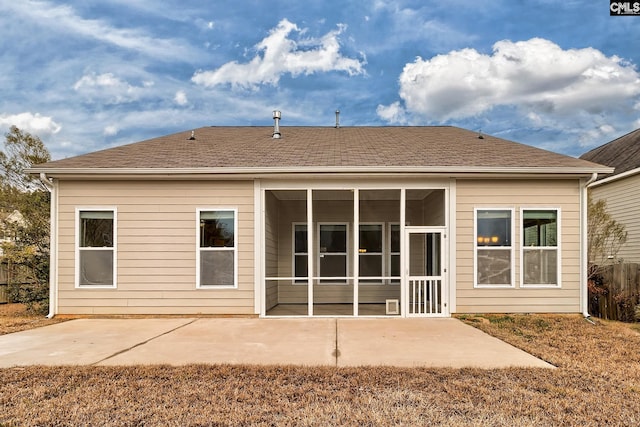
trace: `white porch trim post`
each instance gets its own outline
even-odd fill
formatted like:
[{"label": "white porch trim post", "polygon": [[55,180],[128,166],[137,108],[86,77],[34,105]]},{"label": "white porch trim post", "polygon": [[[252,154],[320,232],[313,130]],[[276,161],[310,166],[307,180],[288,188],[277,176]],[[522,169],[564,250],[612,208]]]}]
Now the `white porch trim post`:
[{"label": "white porch trim post", "polygon": [[588,305],[588,237],[588,186],[597,179],[597,173],[593,173],[589,180],[581,179],[580,184],[580,241],[581,245],[580,258],[580,308],[584,317],[589,318]]},{"label": "white porch trim post", "polygon": [[307,259],[308,267],[308,316],[313,316],[313,304],[314,262],[314,238],[313,215],[313,190],[309,188],[307,190],[307,242],[308,246],[307,250],[308,261]]},{"label": "white porch trim post", "polygon": [[449,316],[457,311],[457,280],[456,256],[457,246],[457,202],[456,179],[451,177],[449,186],[448,197],[449,220],[446,228],[448,235],[447,259],[448,267],[448,273],[446,277],[449,289]]},{"label": "white porch trim post", "polygon": [[50,263],[49,271],[50,277],[49,314],[46,316],[50,318],[58,314],[59,295],[58,288],[58,262],[59,258],[58,243],[59,239],[58,214],[59,202],[58,204],[59,185],[59,181],[55,178],[52,183],[50,195]]},{"label": "white porch trim post", "polygon": [[354,201],[353,210],[354,210],[353,219],[353,231],[354,235],[353,240],[353,268],[352,268],[354,280],[353,282],[354,286],[353,294],[353,315],[357,317],[358,315],[359,293],[359,219],[359,189],[355,188],[353,192]]},{"label": "white porch trim post", "polygon": [[265,264],[263,259],[265,252],[265,243],[263,234],[265,217],[265,211],[263,201],[264,199],[260,181],[257,178],[254,182],[254,313],[259,314],[261,317],[266,315],[264,302],[265,298],[266,277]]},{"label": "white porch trim post", "polygon": [[407,252],[405,243],[406,217],[406,189],[401,187],[400,200],[400,262],[401,280],[400,284],[401,310],[401,317],[407,317],[408,311],[408,269],[406,265],[406,258]]}]

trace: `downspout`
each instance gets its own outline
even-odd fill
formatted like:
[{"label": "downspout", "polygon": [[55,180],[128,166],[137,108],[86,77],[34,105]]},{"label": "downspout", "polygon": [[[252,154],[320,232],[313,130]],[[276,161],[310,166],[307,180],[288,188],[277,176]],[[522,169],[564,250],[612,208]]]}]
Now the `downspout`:
[{"label": "downspout", "polygon": [[587,272],[588,268],[588,240],[587,236],[588,220],[588,186],[597,179],[597,173],[592,173],[591,178],[583,185],[580,198],[581,204],[581,253],[580,286],[580,291],[582,315],[589,321],[593,323],[590,319],[591,317],[588,311],[588,276]]},{"label": "downspout", "polygon": [[57,298],[56,297],[57,271],[57,191],[52,179],[48,178],[44,172],[40,172],[40,180],[51,195],[50,200],[50,245],[49,298],[49,312],[46,317],[49,318],[53,318],[56,313]]}]

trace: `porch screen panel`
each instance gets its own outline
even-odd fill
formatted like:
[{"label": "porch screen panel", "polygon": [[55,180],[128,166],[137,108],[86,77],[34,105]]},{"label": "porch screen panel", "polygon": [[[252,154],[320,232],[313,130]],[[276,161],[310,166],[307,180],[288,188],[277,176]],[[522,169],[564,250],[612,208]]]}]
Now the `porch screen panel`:
[{"label": "porch screen panel", "polygon": [[314,231],[316,235],[314,247],[310,249],[314,257],[313,280],[313,315],[353,315],[353,269],[352,262],[353,258],[354,208],[354,193],[349,190],[313,190],[313,213]]},{"label": "porch screen panel", "polygon": [[307,265],[308,256],[307,194],[306,190],[266,190],[264,198],[264,220],[265,306],[266,315],[283,316],[308,315],[308,285],[309,277]]},{"label": "porch screen panel", "polygon": [[406,189],[406,226],[446,226],[445,192],[444,189]]},{"label": "porch screen panel", "polygon": [[358,298],[358,315],[363,316],[371,315],[380,316],[387,315],[388,304],[399,309],[390,311],[395,315],[399,315],[401,289],[400,288],[400,231],[401,191],[397,189],[373,189],[359,191],[359,220],[358,229],[359,245],[356,249],[359,267],[358,286],[357,292]]}]

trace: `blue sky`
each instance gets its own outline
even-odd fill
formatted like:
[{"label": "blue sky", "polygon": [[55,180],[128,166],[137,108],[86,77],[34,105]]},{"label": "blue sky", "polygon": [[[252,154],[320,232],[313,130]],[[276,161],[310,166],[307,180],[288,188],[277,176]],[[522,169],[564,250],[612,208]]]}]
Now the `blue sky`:
[{"label": "blue sky", "polygon": [[297,125],[333,126],[336,108],[340,110],[342,126],[427,125],[454,125],[575,156],[640,127],[640,16],[611,17],[607,1],[510,0],[322,1],[266,1],[118,0],[97,2],[40,0],[0,0],[0,129],[4,134],[12,124],[41,137],[56,159],[209,125],[272,125],[272,110],[282,110],[281,127]]}]

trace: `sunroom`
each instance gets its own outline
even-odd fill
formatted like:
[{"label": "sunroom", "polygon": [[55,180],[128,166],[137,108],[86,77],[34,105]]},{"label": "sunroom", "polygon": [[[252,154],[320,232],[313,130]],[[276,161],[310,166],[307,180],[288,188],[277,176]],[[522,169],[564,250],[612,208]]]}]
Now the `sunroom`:
[{"label": "sunroom", "polygon": [[446,283],[446,240],[448,221],[448,193],[446,185],[392,188],[379,186],[346,185],[339,187],[302,186],[297,188],[282,186],[263,186],[262,194],[263,220],[263,316],[448,316],[448,291]]}]

